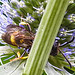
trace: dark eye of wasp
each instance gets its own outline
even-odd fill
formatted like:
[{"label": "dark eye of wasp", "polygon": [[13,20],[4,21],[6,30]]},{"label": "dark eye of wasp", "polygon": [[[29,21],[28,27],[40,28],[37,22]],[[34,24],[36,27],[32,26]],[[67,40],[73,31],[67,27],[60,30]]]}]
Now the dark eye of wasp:
[{"label": "dark eye of wasp", "polygon": [[58,40],[55,40],[55,41],[52,48],[50,55],[55,56],[58,54]]}]

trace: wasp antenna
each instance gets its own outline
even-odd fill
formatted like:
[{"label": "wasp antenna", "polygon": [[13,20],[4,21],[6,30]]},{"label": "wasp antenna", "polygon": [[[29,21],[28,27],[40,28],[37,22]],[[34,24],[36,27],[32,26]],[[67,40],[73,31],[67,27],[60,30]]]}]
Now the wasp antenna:
[{"label": "wasp antenna", "polygon": [[66,45],[72,42],[73,42],[75,37],[71,37],[73,38],[69,41],[60,45],[59,47],[65,46]]},{"label": "wasp antenna", "polygon": [[70,66],[71,69],[72,67],[72,66],[70,62],[63,53],[60,49],[58,49],[59,51],[63,56],[66,60]]}]

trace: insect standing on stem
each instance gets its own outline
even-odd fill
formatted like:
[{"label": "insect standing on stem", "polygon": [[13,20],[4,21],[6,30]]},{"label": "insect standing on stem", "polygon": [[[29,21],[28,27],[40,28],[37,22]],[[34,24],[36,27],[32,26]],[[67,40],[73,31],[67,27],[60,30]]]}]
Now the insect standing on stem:
[{"label": "insect standing on stem", "polygon": [[[35,34],[31,32],[31,29],[29,24],[27,22],[26,26],[27,24],[28,29],[24,28],[23,27],[12,24],[11,24],[6,27],[6,31],[3,35],[2,33],[2,38],[5,42],[14,46],[20,47],[28,49],[30,49],[32,45],[33,41],[35,37]],[[65,43],[66,44],[60,45],[61,44],[57,41],[59,40],[55,40],[54,44],[51,51],[50,55],[55,56],[59,53],[57,52],[60,52],[69,64],[70,66],[71,67],[72,67],[71,63],[69,61],[65,56],[61,50],[58,48],[68,44],[69,43],[70,43],[74,40],[74,36],[71,41],[70,39],[70,41]],[[21,56],[20,56],[19,52],[18,55],[19,57],[14,60],[23,59],[25,59],[23,57],[26,51],[25,50]],[[29,56],[25,57],[25,58],[29,58],[27,57]]]}]

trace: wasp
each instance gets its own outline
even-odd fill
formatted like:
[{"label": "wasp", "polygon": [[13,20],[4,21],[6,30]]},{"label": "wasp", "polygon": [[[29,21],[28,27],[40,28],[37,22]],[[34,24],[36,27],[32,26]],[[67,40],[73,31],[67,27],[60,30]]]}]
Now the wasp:
[{"label": "wasp", "polygon": [[[28,49],[30,49],[32,45],[33,41],[35,37],[35,34],[31,32],[31,29],[29,24],[27,24],[28,28],[28,31],[26,28],[12,24],[11,24],[6,27],[6,31],[3,35],[2,33],[2,38],[5,42],[14,46],[20,47]],[[69,61],[65,56],[61,50],[58,48],[68,44],[69,43],[70,43],[74,40],[74,36],[71,41],[70,39],[70,41],[65,43],[66,44],[60,45],[60,44],[56,38],[52,48],[50,55],[55,56],[58,54],[59,51],[64,57],[69,64],[71,68],[72,67],[71,63]],[[25,53],[25,52],[20,56],[18,57],[21,58],[22,58]],[[26,58],[26,57],[25,56],[25,58]],[[27,56],[27,58],[28,58],[28,57]]]}]

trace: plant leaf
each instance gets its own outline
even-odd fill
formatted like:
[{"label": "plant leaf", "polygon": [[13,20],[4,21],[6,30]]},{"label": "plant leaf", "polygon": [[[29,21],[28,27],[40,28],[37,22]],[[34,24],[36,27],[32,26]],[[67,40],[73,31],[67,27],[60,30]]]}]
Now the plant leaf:
[{"label": "plant leaf", "polygon": [[2,66],[0,66],[0,75],[21,75],[26,61],[22,60],[20,60],[16,61],[10,62]]},{"label": "plant leaf", "polygon": [[[10,46],[0,46],[0,55],[5,54],[9,54],[14,52],[10,49]],[[13,49],[15,52],[20,51],[22,50],[20,49],[19,49],[16,47],[13,48]],[[13,46],[12,45],[12,47],[13,47]]]},{"label": "plant leaf", "polygon": [[[49,62],[48,62],[45,67],[45,69],[44,69],[47,74],[48,75],[73,75],[69,73],[66,71],[66,70],[58,68],[60,69],[56,71],[52,66],[52,64],[51,66]],[[56,69],[57,69],[57,68],[56,67]]]}]

